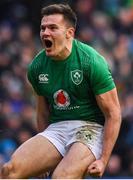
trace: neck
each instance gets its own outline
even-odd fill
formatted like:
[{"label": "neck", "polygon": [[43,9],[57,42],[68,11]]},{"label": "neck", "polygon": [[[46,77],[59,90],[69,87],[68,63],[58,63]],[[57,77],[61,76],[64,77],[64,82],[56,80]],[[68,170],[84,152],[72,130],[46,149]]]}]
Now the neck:
[{"label": "neck", "polygon": [[58,55],[59,56],[53,57],[55,60],[63,60],[67,58],[71,53],[72,49],[73,39],[72,39],[70,40],[69,40],[64,48]]}]

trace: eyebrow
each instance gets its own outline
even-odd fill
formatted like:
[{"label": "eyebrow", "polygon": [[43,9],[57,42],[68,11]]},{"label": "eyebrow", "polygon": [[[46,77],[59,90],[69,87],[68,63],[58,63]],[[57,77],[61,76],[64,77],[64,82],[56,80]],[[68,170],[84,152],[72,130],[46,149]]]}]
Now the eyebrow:
[{"label": "eyebrow", "polygon": [[40,24],[40,29],[44,28],[45,27],[58,27],[58,25],[56,24],[50,24],[46,25],[42,24],[41,26]]}]

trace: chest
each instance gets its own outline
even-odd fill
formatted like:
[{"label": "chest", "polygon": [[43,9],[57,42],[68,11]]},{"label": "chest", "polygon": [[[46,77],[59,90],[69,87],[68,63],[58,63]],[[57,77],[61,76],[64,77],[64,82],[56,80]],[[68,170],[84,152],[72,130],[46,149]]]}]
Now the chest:
[{"label": "chest", "polygon": [[70,63],[58,64],[59,63],[45,65],[45,67],[42,67],[40,71],[39,71],[37,75],[38,79],[37,82],[39,90],[41,93],[43,95],[49,98],[49,97],[53,97],[55,93],[61,90],[62,90],[76,97],[79,95],[84,97],[87,92],[89,84],[88,83],[87,78],[85,73],[83,64],[80,62],[74,63],[74,62],[72,63],[68,62]]}]

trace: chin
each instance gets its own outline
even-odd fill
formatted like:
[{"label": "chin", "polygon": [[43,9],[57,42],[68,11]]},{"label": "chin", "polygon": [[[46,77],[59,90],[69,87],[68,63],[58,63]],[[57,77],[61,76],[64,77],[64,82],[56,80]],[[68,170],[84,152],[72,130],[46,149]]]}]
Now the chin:
[{"label": "chin", "polygon": [[53,56],[53,53],[49,51],[45,50],[47,56]]}]

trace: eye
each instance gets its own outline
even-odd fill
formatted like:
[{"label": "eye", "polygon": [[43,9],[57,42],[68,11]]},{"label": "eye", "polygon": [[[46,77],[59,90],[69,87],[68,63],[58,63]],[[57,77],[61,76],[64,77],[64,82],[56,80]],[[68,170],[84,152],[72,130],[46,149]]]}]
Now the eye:
[{"label": "eye", "polygon": [[56,27],[51,27],[51,30],[54,30],[55,28]]},{"label": "eye", "polygon": [[45,31],[46,27],[44,26],[40,26],[40,31]]},{"label": "eye", "polygon": [[58,26],[50,26],[50,29],[53,31],[59,28],[56,27]]}]

